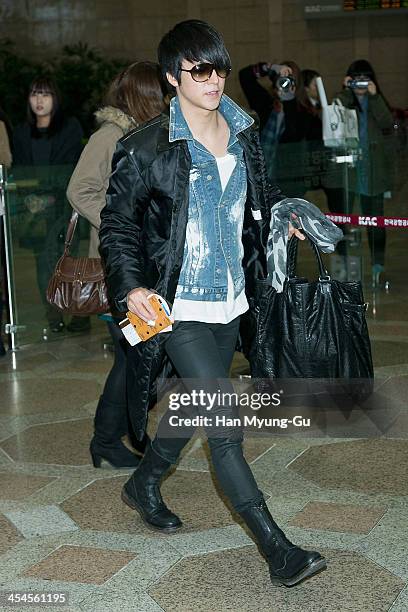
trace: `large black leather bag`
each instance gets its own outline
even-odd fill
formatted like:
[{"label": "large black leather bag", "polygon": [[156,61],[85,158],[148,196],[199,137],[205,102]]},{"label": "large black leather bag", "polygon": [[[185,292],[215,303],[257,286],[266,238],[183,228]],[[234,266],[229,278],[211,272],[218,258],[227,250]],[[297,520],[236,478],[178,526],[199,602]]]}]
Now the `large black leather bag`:
[{"label": "large black leather bag", "polygon": [[298,239],[294,237],[288,243],[287,274],[282,293],[278,293],[266,280],[255,280],[254,314],[253,329],[255,333],[250,350],[249,358],[252,378],[278,378],[373,379],[373,366],[369,336],[365,316],[366,307],[360,281],[341,282],[331,279],[324,267],[318,247],[312,240],[308,240],[314,252],[319,272],[318,279],[311,282],[295,275],[296,268]]}]

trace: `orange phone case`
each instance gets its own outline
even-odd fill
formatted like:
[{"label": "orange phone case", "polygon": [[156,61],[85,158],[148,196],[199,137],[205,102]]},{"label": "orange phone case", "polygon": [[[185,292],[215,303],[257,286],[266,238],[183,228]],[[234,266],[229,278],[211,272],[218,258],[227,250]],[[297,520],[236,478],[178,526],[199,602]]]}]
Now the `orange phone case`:
[{"label": "orange phone case", "polygon": [[154,294],[148,298],[152,307],[157,314],[154,327],[149,325],[137,315],[131,312],[127,312],[127,317],[135,329],[142,341],[145,341],[153,337],[168,326],[172,325],[172,321],[167,315],[163,307],[160,303],[157,297]]}]

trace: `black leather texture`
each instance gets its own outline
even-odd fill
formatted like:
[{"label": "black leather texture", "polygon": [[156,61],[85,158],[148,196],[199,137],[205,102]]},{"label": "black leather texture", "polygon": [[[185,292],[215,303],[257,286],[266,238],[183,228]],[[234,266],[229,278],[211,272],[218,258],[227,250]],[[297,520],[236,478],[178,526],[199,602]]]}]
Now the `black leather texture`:
[{"label": "black leather texture", "polygon": [[256,378],[339,378],[354,379],[358,378],[373,379],[373,367],[370,342],[365,315],[366,307],[364,300],[361,282],[343,282],[331,280],[324,267],[318,248],[309,240],[315,254],[319,270],[319,279],[311,281],[296,276],[298,238],[292,238],[288,243],[287,279],[282,293],[278,293],[266,280],[256,280],[252,325],[254,334],[249,353],[252,376]]}]

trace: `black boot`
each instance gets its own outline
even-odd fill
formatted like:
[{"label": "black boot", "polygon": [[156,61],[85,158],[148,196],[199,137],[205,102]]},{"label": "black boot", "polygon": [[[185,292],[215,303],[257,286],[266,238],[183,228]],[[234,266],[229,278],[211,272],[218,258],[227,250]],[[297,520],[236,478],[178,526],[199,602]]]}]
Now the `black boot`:
[{"label": "black boot", "polygon": [[127,406],[115,404],[107,401],[101,395],[96,411],[94,422],[95,428],[95,432],[90,444],[90,450],[94,467],[99,468],[103,459],[115,468],[137,467],[142,457],[137,455],[127,448],[122,441],[122,437],[127,434]]},{"label": "black boot", "polygon": [[167,508],[161,496],[160,489],[160,481],[173,465],[155,452],[150,444],[147,448],[139,466],[128,481],[124,485],[121,496],[123,501],[130,507],[138,512],[146,525],[150,529],[170,533],[182,527],[182,523],[180,519]]},{"label": "black boot", "polygon": [[326,560],[317,552],[304,550],[296,546],[288,540],[283,532],[274,521],[268,509],[264,500],[259,505],[253,506],[239,513],[255,537],[262,552],[268,561],[271,580],[273,584],[278,583],[288,586],[292,586],[326,568]]},{"label": "black boot", "polygon": [[65,326],[61,312],[54,306],[50,304],[46,304],[46,317],[48,322],[48,326],[50,330],[54,333],[60,333],[65,330]]}]

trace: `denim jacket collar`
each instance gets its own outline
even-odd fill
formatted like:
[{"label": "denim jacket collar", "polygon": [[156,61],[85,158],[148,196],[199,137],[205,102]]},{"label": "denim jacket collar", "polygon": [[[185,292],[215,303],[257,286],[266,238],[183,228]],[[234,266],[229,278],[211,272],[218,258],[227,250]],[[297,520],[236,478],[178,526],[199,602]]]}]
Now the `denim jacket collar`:
[{"label": "denim jacket collar", "polygon": [[[219,104],[219,110],[227,122],[230,130],[230,135],[229,146],[233,144],[237,140],[236,135],[251,126],[255,121],[231,99],[224,93]],[[194,140],[194,139],[183,115],[178,98],[176,95],[170,103],[169,138],[169,142],[173,142],[179,140]]]}]

